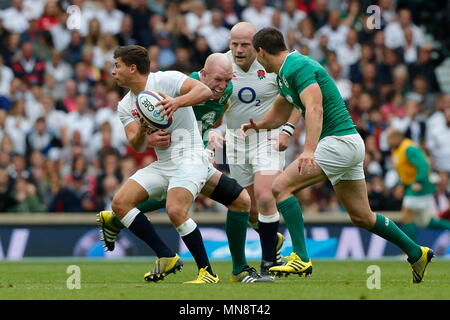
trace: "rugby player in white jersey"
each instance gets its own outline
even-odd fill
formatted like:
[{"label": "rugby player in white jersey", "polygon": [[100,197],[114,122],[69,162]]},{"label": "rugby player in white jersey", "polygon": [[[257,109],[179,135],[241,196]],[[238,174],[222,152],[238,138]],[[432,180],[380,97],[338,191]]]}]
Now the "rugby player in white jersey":
[{"label": "rugby player in white jersey", "polygon": [[242,124],[246,123],[248,118],[261,119],[271,107],[278,93],[278,88],[275,74],[266,72],[264,68],[256,59],[256,52],[252,44],[253,37],[256,32],[256,28],[248,22],[242,22],[235,25],[230,31],[230,51],[226,53],[233,65],[233,93],[230,99],[230,106],[225,114],[227,127],[226,136],[225,135],[227,156],[231,177],[237,180],[240,185],[246,188],[252,200],[250,223],[254,229],[259,232],[262,251],[261,275],[268,275],[268,269],[281,260],[279,255],[284,238],[278,231],[279,221],[279,215],[271,189],[272,183],[284,168],[285,160],[285,150],[301,116],[299,112],[295,109],[285,125],[275,130],[261,131],[245,138],[241,135],[240,128]]},{"label": "rugby player in white jersey", "polygon": [[[153,249],[158,257],[154,269],[143,277],[148,281],[157,281],[181,268],[182,264],[179,256],[163,243],[147,217],[135,206],[150,197],[167,197],[167,204],[166,208],[169,218],[193,256],[199,269],[198,278],[187,283],[216,283],[220,280],[213,272],[205,249],[200,231],[196,224],[188,215],[188,211],[193,201],[203,187],[207,176],[208,162],[193,110],[191,106],[208,99],[212,93],[206,85],[177,71],[171,71],[150,73],[150,61],[147,49],[134,45],[117,48],[114,53],[115,64],[112,74],[118,85],[130,89],[118,106],[118,113],[130,144],[137,151],[146,150],[148,134],[151,130],[145,122],[139,118],[135,103],[137,94],[144,90],[160,92],[164,97],[163,103],[165,107],[173,107],[186,106],[173,115],[172,125],[165,131],[171,134],[171,145],[167,148],[155,148],[158,160],[139,170],[123,184],[112,200],[112,210],[121,223]],[[114,219],[110,215],[110,221],[101,221],[102,225],[107,224],[110,230]],[[103,227],[103,233],[108,231]]]}]

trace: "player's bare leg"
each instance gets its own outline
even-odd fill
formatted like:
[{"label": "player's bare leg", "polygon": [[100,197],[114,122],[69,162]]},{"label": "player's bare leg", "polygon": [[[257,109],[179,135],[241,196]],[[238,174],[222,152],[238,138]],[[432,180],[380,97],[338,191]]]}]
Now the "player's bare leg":
[{"label": "player's bare leg", "polygon": [[342,203],[349,214],[353,224],[361,228],[363,228],[395,244],[403,250],[408,255],[408,260],[411,265],[413,277],[413,282],[417,283],[422,281],[426,267],[433,257],[435,253],[430,249],[425,247],[421,247],[412,240],[402,231],[398,228],[394,222],[380,214],[373,213],[369,205],[365,180],[352,180],[348,181],[340,181],[334,186],[338,199]]},{"label": "player's bare leg", "polygon": [[291,274],[308,275],[312,274],[312,264],[307,253],[306,240],[304,234],[304,225],[301,207],[297,199],[294,195],[297,191],[319,182],[324,181],[327,177],[320,167],[316,166],[311,173],[300,175],[298,168],[298,160],[295,160],[276,178],[272,186],[273,193],[277,202],[277,207],[279,211],[283,216],[292,239],[293,251],[289,257],[287,263],[282,266],[276,266],[269,269],[270,272],[278,276]]},{"label": "player's bare leg", "polygon": [[219,281],[219,278],[214,274],[208,258],[201,234],[197,225],[194,220],[189,217],[188,212],[191,205],[194,199],[192,194],[188,189],[180,187],[176,187],[168,190],[167,197],[166,208],[169,218],[194,258],[199,270],[199,274],[197,279],[188,283],[215,283]]},{"label": "player's bare leg", "polygon": [[97,219],[101,228],[102,238],[106,250],[110,251],[114,251],[116,237],[124,225],[119,221],[140,202],[140,199],[148,197],[147,192],[137,183],[133,180],[127,180],[120,188],[113,198],[113,211],[102,211],[98,214]]},{"label": "player's bare leg", "polygon": [[147,218],[140,210],[136,208],[136,205],[144,200],[148,198],[148,193],[140,184],[130,178],[122,186],[113,198],[112,205],[113,212],[109,211],[102,211],[99,215],[99,220],[106,247],[112,251],[114,248],[114,241],[121,228],[126,227],[139,238],[146,242],[148,246],[154,250],[158,258],[152,271],[145,274],[144,279],[148,281],[157,281],[162,280],[165,276],[182,268],[182,262],[178,255],[166,246],[164,242],[159,237],[150,221]]}]

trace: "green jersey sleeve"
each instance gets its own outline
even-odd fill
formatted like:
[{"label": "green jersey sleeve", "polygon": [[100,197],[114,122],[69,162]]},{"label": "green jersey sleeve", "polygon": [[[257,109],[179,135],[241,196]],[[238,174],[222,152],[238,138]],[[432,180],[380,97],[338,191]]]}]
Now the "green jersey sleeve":
[{"label": "green jersey sleeve", "polygon": [[420,183],[420,182],[424,182],[428,181],[428,175],[430,167],[428,163],[422,150],[419,148],[415,146],[411,146],[407,148],[406,152],[406,156],[409,162],[410,162],[415,166],[417,170],[416,181]]},{"label": "green jersey sleeve", "polygon": [[312,65],[308,64],[304,64],[301,68],[297,69],[292,75],[291,78],[291,82],[295,87],[296,92],[297,91],[298,95],[300,95],[302,91],[310,85],[316,83],[318,83],[317,80],[315,69]]}]

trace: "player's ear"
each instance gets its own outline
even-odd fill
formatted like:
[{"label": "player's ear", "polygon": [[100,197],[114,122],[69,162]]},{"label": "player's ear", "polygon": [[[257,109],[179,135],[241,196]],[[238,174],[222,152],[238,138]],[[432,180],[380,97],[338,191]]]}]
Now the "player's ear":
[{"label": "player's ear", "polygon": [[130,72],[133,73],[137,72],[137,68],[136,64],[131,64],[129,67]]}]

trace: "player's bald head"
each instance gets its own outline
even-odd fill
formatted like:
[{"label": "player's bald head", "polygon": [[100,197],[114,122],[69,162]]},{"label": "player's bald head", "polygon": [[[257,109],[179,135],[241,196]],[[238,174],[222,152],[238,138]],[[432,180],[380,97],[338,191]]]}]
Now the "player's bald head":
[{"label": "player's bald head", "polygon": [[219,72],[228,73],[232,73],[232,66],[231,61],[227,58],[225,54],[221,53],[214,53],[209,56],[208,57],[205,62],[204,69],[208,72],[213,72],[217,70]]},{"label": "player's bald head", "polygon": [[247,38],[252,39],[254,35],[257,31],[255,27],[255,26],[248,22],[240,22],[233,26],[233,27],[230,31],[230,38],[232,39],[238,37],[243,37]]},{"label": "player's bald head", "polygon": [[403,133],[399,130],[395,128],[391,127],[389,127],[386,132],[386,137],[398,137],[403,138]]},{"label": "player's bald head", "polygon": [[399,130],[395,128],[391,127],[386,130],[386,139],[389,146],[389,147],[393,149],[398,148],[398,147],[403,139],[404,139],[404,134]]}]

